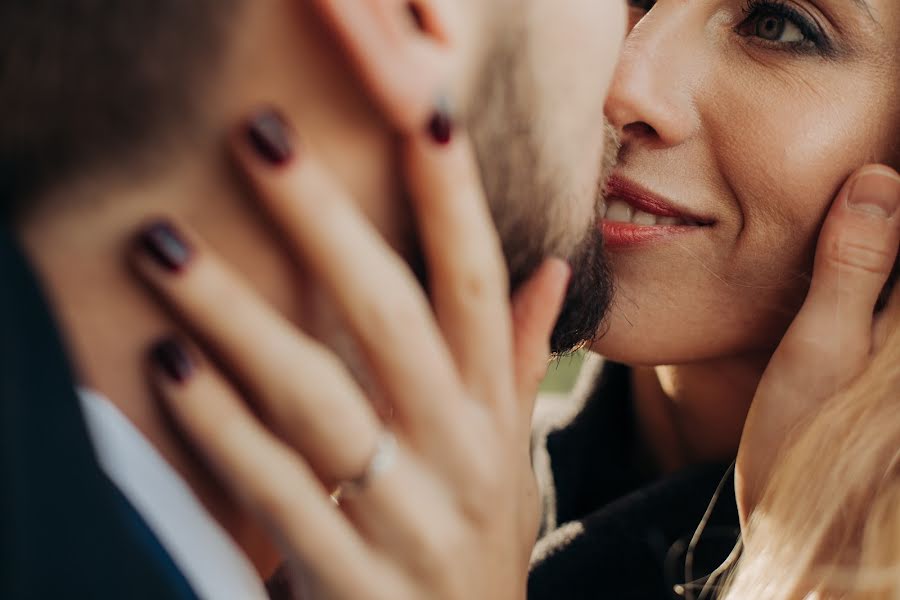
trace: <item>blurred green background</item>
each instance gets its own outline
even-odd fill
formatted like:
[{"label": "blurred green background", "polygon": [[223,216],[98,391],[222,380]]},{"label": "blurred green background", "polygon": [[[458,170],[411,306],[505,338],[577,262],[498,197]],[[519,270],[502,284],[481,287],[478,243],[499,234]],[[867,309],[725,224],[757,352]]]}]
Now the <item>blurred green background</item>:
[{"label": "blurred green background", "polygon": [[581,351],[553,360],[549,366],[547,374],[541,386],[541,392],[548,393],[565,393],[571,390],[579,373],[585,357],[585,352]]}]

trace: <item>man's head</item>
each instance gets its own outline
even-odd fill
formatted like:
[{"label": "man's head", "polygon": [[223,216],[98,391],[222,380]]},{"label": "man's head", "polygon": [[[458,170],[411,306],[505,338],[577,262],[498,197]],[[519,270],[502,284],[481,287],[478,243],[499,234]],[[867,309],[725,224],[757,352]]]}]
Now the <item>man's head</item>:
[{"label": "man's head", "polygon": [[521,2],[521,20],[506,17],[493,40],[492,50],[473,96],[476,100],[469,111],[469,124],[483,173],[483,180],[507,258],[513,288],[523,281],[546,255],[567,257],[573,266],[573,281],[550,344],[559,353],[593,338],[611,300],[612,284],[602,249],[596,216],[598,192],[617,154],[616,132],[610,127],[603,131],[604,113],[593,104],[598,97],[605,97],[606,68],[614,63],[617,50],[616,2],[571,2],[562,6],[539,2]]},{"label": "man's head", "polygon": [[[472,131],[493,211],[509,260],[513,285],[519,284],[546,254],[571,258],[578,274],[555,344],[559,350],[591,336],[608,301],[609,288],[594,224],[604,144],[603,102],[625,26],[625,5],[619,0],[580,0],[559,5],[528,0],[419,0],[413,3],[399,0],[134,0],[7,0],[0,8],[0,181],[3,197],[17,199],[24,214],[48,214],[74,181],[106,181],[112,173],[119,196],[129,186],[153,185],[203,154],[213,154],[227,126],[262,100],[285,108],[307,141],[346,182],[371,218],[402,251],[409,245],[410,234],[398,202],[402,191],[390,153],[390,130],[422,127],[440,95],[449,97],[460,118]],[[229,212],[205,197],[191,210],[216,212],[223,225]],[[81,211],[79,226],[90,231],[89,211]],[[230,249],[247,257],[247,249]]]}]

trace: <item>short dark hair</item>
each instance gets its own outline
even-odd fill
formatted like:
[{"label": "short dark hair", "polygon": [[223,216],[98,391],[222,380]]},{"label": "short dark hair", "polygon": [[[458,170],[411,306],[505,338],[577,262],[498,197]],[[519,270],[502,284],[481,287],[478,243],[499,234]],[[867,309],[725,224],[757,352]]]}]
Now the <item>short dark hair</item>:
[{"label": "short dark hair", "polygon": [[112,161],[123,163],[134,160],[154,141],[192,123],[198,116],[198,91],[208,82],[224,49],[224,31],[239,0],[1,0],[0,5],[0,212],[5,219],[21,209],[27,200],[74,175]]}]

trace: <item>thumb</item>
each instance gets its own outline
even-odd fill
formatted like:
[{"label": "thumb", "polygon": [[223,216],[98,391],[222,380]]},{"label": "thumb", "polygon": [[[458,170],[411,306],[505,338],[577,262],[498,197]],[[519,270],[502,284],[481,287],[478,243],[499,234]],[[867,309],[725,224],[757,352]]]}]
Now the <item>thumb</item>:
[{"label": "thumb", "polygon": [[829,213],[820,236],[810,291],[798,316],[782,344],[802,348],[817,373],[827,372],[831,376],[821,377],[812,390],[804,386],[807,396],[812,392],[820,398],[829,396],[853,379],[871,352],[874,310],[896,261],[900,238],[900,175],[888,167],[875,165],[862,168],[850,179]]},{"label": "thumb", "polygon": [[562,259],[550,258],[541,265],[532,277],[517,290],[512,301],[512,313],[514,333],[514,358],[517,394],[521,402],[522,415],[530,416],[540,383],[546,373],[550,350],[550,337],[562,306],[571,276],[571,267]]},{"label": "thumb", "polygon": [[763,376],[747,418],[737,462],[736,487],[742,521],[746,520],[768,476],[770,467],[788,432],[809,415],[825,400],[850,383],[864,368],[872,353],[875,307],[895,263],[900,243],[900,175],[884,166],[867,166],[856,172],[849,180],[831,208],[819,238],[811,287],[803,306],[776,351]]}]

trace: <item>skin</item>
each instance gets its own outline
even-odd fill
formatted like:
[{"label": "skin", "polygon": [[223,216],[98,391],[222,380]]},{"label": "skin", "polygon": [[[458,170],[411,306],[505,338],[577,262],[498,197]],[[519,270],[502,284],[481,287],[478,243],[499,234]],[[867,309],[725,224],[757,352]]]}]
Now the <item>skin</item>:
[{"label": "skin", "polygon": [[646,439],[664,472],[695,461],[733,459],[746,414],[763,370],[808,291],[815,243],[832,199],[854,169],[873,160],[897,167],[900,117],[896,100],[900,85],[900,6],[891,0],[868,0],[870,12],[848,0],[795,0],[785,3],[818,22],[834,50],[825,51],[805,43],[799,51],[786,43],[804,39],[802,31],[790,24],[776,42],[756,35],[755,25],[771,13],[764,10],[749,22],[743,0],[709,0],[690,2],[632,2],[632,26],[606,107],[609,118],[624,135],[617,172],[713,223],[709,226],[636,247],[613,249],[610,256],[619,289],[607,332],[592,348],[611,359],[634,365],[638,408]]},{"label": "skin", "polygon": [[[507,445],[518,443],[527,448],[528,403],[510,404],[506,368],[485,368],[482,352],[505,363],[504,329],[508,321],[499,305],[490,243],[475,253],[482,261],[466,260],[488,232],[471,209],[473,172],[449,161],[436,168],[441,152],[410,170],[432,269],[437,266],[433,298],[438,322],[451,349],[461,382],[445,381],[441,357],[416,363],[411,372],[405,359],[381,362],[382,381],[407,397],[397,404],[401,415],[396,427],[404,437],[404,457],[344,509],[345,520],[326,508],[328,502],[307,469],[338,477],[351,464],[362,464],[363,447],[345,441],[365,439],[365,426],[354,436],[347,429],[359,419],[329,418],[314,408],[321,395],[313,379],[273,367],[278,361],[308,365],[308,347],[286,359],[280,339],[292,332],[251,327],[257,337],[250,354],[243,335],[233,336],[235,318],[246,325],[258,322],[268,309],[246,297],[238,314],[216,310],[216,299],[199,274],[221,269],[212,253],[203,253],[184,277],[170,277],[138,255],[137,267],[163,300],[190,320],[206,351],[229,356],[238,373],[256,384],[254,398],[239,398],[226,376],[204,367],[190,382],[175,385],[157,370],[152,376],[173,415],[228,488],[256,511],[283,539],[289,556],[305,566],[315,591],[330,597],[353,598],[378,592],[388,597],[493,598],[522,596],[524,572],[495,567],[516,564],[517,549],[510,539],[525,542],[520,548],[527,554],[529,538],[509,507],[523,508],[514,471],[496,466],[516,460]],[[835,201],[820,240],[812,286],[801,311],[767,370],[746,429],[737,468],[737,484],[742,518],[745,522],[784,434],[828,396],[858,375],[878,348],[878,323],[873,323],[873,306],[895,260],[900,234],[900,179],[894,171],[880,167],[865,169],[850,180]],[[416,288],[390,278],[391,261],[375,247],[366,251],[368,269],[348,269],[347,248],[309,222],[308,177],[295,172],[267,172],[245,159],[244,164],[297,251],[319,266],[318,274],[329,280],[337,301],[351,316],[352,327],[369,342],[400,338],[415,356],[427,356],[431,326],[408,327],[419,319],[402,298]],[[371,274],[386,270],[377,280],[390,282],[404,311],[377,309],[385,299],[358,291]],[[281,439],[275,439],[243,405],[248,399],[274,420]],[[545,309],[531,315],[519,305],[512,310],[518,334],[528,321],[547,324]],[[532,296],[532,307],[553,305],[552,285]],[[369,438],[380,427],[357,399],[357,416],[368,417]],[[416,384],[443,391],[440,397],[413,394]],[[314,440],[298,423],[311,423],[324,440]],[[519,394],[535,388],[517,372]],[[847,326],[832,331],[827,327],[838,313]],[[509,412],[518,414],[520,424],[510,436]],[[218,423],[223,414],[235,434],[223,433]],[[879,216],[871,204],[890,209],[894,217]],[[282,381],[276,396],[265,390],[276,379]],[[485,326],[502,334],[483,341]],[[222,289],[240,290],[239,281],[224,282]],[[488,407],[489,435],[484,435],[484,406]],[[477,303],[458,290],[479,291]],[[794,399],[788,412],[779,405],[786,396]],[[426,470],[430,476],[422,480],[410,463]],[[263,472],[255,467],[260,461],[277,467]],[[897,319],[897,297],[887,315]],[[436,497],[432,486],[436,479],[444,483]],[[531,342],[543,337],[538,324]],[[314,500],[297,506],[300,495]],[[276,354],[270,362],[257,355]],[[329,223],[340,232],[339,219]],[[332,394],[342,386],[329,384]]]},{"label": "skin", "polygon": [[[281,319],[203,241],[176,224],[197,250],[176,275],[138,247],[128,258],[160,300],[190,324],[187,333],[198,342],[190,351],[190,375],[178,381],[153,364],[148,373],[173,419],[234,496],[283,542],[290,574],[299,576],[303,598],[522,598],[537,521],[536,505],[521,489],[533,476],[527,462],[531,407],[549,353],[548,340],[572,270],[562,261],[549,258],[515,295],[511,308],[502,256],[465,136],[459,134],[448,146],[439,146],[421,135],[407,141],[404,153],[427,264],[434,276],[428,299],[411,274],[314,157],[307,156],[275,169],[237,134],[231,151],[257,190],[261,208],[279,222],[292,254],[310,266],[370,358],[373,371],[395,411],[386,425],[377,419],[364,392],[331,351]],[[337,511],[328,495],[335,483],[359,476],[387,426],[399,442],[395,461],[361,490],[345,493]],[[326,222],[311,219],[323,198],[334,208]],[[213,291],[227,289],[232,302],[223,307]],[[224,373],[209,356],[223,356],[229,371]],[[352,231],[352,242],[333,234],[337,231]],[[174,342],[187,349],[184,335]],[[385,293],[367,293],[378,285]]]},{"label": "skin", "polygon": [[[144,351],[153,341],[177,328],[166,310],[161,310],[146,292],[135,285],[130,274],[122,268],[121,251],[140,224],[150,216],[168,215],[200,234],[211,249],[233,267],[241,279],[281,315],[321,335],[328,322],[316,308],[299,302],[298,297],[313,297],[317,291],[303,271],[298,272],[293,268],[298,260],[284,259],[270,231],[233,185],[232,174],[220,160],[209,160],[210,156],[218,156],[218,146],[210,140],[208,145],[209,155],[185,152],[173,154],[173,165],[155,177],[153,184],[110,174],[73,185],[66,194],[94,198],[96,202],[108,202],[103,212],[74,201],[70,210],[36,215],[23,226],[22,234],[31,257],[39,268],[61,318],[68,340],[85,382],[108,394],[183,474],[203,500],[254,560],[262,573],[266,574],[278,557],[274,555],[245,509],[222,493],[218,483],[190,458],[180,441],[171,435],[161,421],[154,402],[145,391],[141,364]],[[388,123],[408,132],[412,129],[420,130],[435,95],[430,82],[438,63],[429,62],[416,53],[416,60],[409,60],[400,44],[368,47],[362,38],[353,35],[353,24],[367,19],[359,19],[360,10],[371,10],[369,22],[381,22],[395,12],[377,12],[388,4],[381,2],[362,5],[354,1],[350,7],[321,2],[323,12],[334,28],[362,77],[367,92],[371,93],[381,112],[361,100],[357,84],[343,69],[347,66],[341,61],[330,62],[335,56],[333,43],[320,31],[296,31],[291,25],[300,26],[288,17],[298,8],[294,4],[277,5],[290,12],[261,11],[242,21],[241,40],[235,47],[244,51],[232,57],[236,64],[245,67],[226,71],[224,89],[241,91],[236,98],[227,95],[220,113],[215,103],[210,105],[210,111],[217,121],[221,118],[221,130],[230,129],[229,114],[248,114],[257,108],[259,100],[270,104],[272,97],[283,99],[285,110],[293,116],[292,121],[302,124],[303,140],[321,152],[326,168],[336,173],[369,223],[375,224],[377,233],[385,235],[393,247],[401,252],[408,252],[404,239],[408,225],[392,207],[399,200],[393,195],[400,183],[386,157],[390,155]],[[277,510],[277,506],[295,506],[296,490],[288,484],[297,478],[288,471],[280,473],[251,469],[235,474],[228,469],[241,467],[241,458],[250,451],[247,439],[217,435],[220,412],[207,410],[210,400],[235,401],[214,393],[211,397],[194,398],[196,410],[180,415],[192,419],[197,428],[192,430],[189,423],[181,422],[187,433],[193,432],[197,438],[192,441],[205,451],[220,452],[221,461],[217,471],[233,489],[247,492],[239,496],[275,501],[275,506],[262,507]],[[499,528],[493,531],[492,539],[505,549],[503,556],[520,560],[523,548],[527,549],[528,535],[517,530],[513,549],[504,540],[517,526],[515,519],[509,520],[509,503],[498,501],[493,477],[483,477],[479,488],[488,493],[474,495],[482,499],[480,511],[500,507],[507,516],[503,519],[479,518],[475,524],[500,523]],[[484,361],[459,361],[464,367],[460,369],[467,400],[482,400],[501,397],[509,404],[512,382],[506,381],[507,373],[488,375],[471,367]],[[275,514],[263,509],[262,514],[282,532],[293,531],[290,541],[291,551],[301,558],[314,558],[308,553],[310,536],[301,533],[310,522],[291,522],[293,518],[305,517],[302,511]],[[427,20],[437,33],[456,24],[466,37],[476,35],[478,21],[468,22],[460,15],[439,19],[440,10],[451,10],[435,2],[433,14],[426,10]],[[483,331],[485,322],[499,323],[496,313],[482,313],[485,303],[449,303],[463,315],[473,306],[478,306],[481,320],[469,324],[474,330]],[[493,563],[476,560],[484,550],[477,526],[468,530],[467,542],[474,552],[461,554],[482,566]],[[375,509],[385,510],[407,527],[414,538],[429,533],[416,523],[402,522],[411,512],[392,510],[390,501]],[[454,418],[438,419],[444,426],[438,430],[422,429],[420,435],[444,432],[452,426],[457,431],[475,431],[466,428],[462,416],[454,414]],[[469,344],[456,346],[450,338],[453,358],[458,360],[465,352],[475,355],[484,349],[469,335]],[[394,558],[393,551],[402,552],[405,561],[422,557],[414,543],[400,548],[383,548],[382,556]],[[467,227],[458,227],[453,238],[444,241],[448,248],[459,248],[471,244]],[[214,289],[201,285],[199,291],[213,306],[220,305],[221,291],[230,289],[228,285]],[[559,288],[560,277],[556,275],[554,284],[544,288],[541,305],[550,306],[557,302],[552,291]],[[586,15],[570,15],[570,22],[556,14],[556,20],[546,20],[561,27],[576,27]],[[516,574],[504,570],[505,583],[512,582],[511,590],[521,589],[522,573]],[[408,330],[408,322],[394,314],[381,325]],[[350,570],[343,568],[334,571],[335,562],[331,567],[336,586],[348,580],[345,576]],[[431,454],[442,461],[457,455],[449,446]],[[499,486],[504,492],[518,494],[519,489],[516,478],[502,480],[512,484]],[[456,481],[455,491],[464,495],[472,489],[471,481]],[[300,81],[296,79],[298,71],[323,78],[312,85],[310,80]],[[335,229],[327,239],[341,239],[347,232],[334,222]],[[487,394],[479,394],[478,390],[498,381],[506,383]],[[468,441],[471,456],[481,457],[482,446]],[[239,343],[231,342],[231,348],[236,351],[247,348],[247,339],[242,336]],[[350,160],[349,147],[340,152],[342,143],[359,149],[359,155]],[[419,590],[431,590],[428,579],[414,581]],[[505,463],[515,459],[498,451],[491,456]],[[348,304],[360,299],[360,295],[344,294],[341,301]],[[318,456],[330,456],[334,445],[321,446]],[[341,440],[352,439],[363,443],[364,437],[347,436],[345,431],[338,431]],[[526,435],[517,435],[522,447],[521,457],[527,452]],[[417,503],[417,507],[436,510],[440,503]],[[187,408],[187,404],[170,397],[172,408]],[[400,388],[408,381],[394,373],[394,384]],[[460,90],[464,90],[472,76],[460,76]],[[495,300],[506,297],[495,288],[488,295]],[[458,406],[451,397],[441,404],[445,409]],[[451,319],[442,323],[452,333],[457,322]],[[239,95],[249,90],[265,98],[249,98]],[[348,582],[358,586],[371,585],[371,579]],[[611,18],[601,22],[615,28],[620,21]],[[595,8],[597,3],[572,4],[589,10]],[[373,522],[382,522],[383,515],[376,510],[372,517]],[[472,565],[453,563],[463,574]],[[443,198],[449,207],[465,205],[453,202],[449,196]],[[532,340],[546,336],[546,332],[532,331]],[[455,274],[468,284],[465,268]],[[497,591],[496,582],[486,581],[486,589]],[[556,46],[561,61],[570,53]],[[89,217],[92,224],[90,235],[84,235]],[[332,538],[326,528],[319,541]],[[327,418],[329,427],[344,422]],[[611,3],[613,15],[618,15],[618,3]],[[573,103],[577,106],[593,105],[587,100]],[[338,552],[337,556],[345,559],[355,554]],[[259,340],[259,347],[272,342],[270,338]],[[448,289],[471,289],[465,286],[448,285]],[[440,518],[427,518],[420,522],[441,522]],[[249,73],[253,74],[253,82],[241,79]],[[444,584],[449,583],[442,573],[436,573]],[[269,474],[262,482],[252,476]],[[547,36],[545,44],[552,46],[553,36]],[[298,69],[298,61],[304,61],[307,69]],[[587,205],[593,204],[593,197],[581,200]],[[125,332],[119,323],[128,322],[130,326]],[[465,60],[454,67],[464,71]],[[467,581],[468,577],[460,576],[451,581]],[[425,81],[420,90],[412,82]],[[601,70],[604,63],[598,58],[596,67]],[[404,486],[386,486],[395,492]],[[546,313],[524,310],[525,315]],[[601,134],[589,136],[594,140],[602,140]],[[319,228],[310,228],[306,234],[319,232]],[[229,324],[226,319],[215,326],[222,327]],[[495,271],[491,281],[502,279]],[[380,571],[389,577],[397,571]],[[356,322],[355,329],[361,329],[365,323]],[[557,29],[557,38],[568,39]],[[310,384],[313,379],[307,378],[299,384]],[[488,507],[483,504],[485,498],[492,499]],[[386,115],[387,123],[380,119],[382,111]],[[212,434],[212,438],[203,439],[203,433]],[[474,597],[462,592],[456,597]],[[250,327],[245,333],[260,332]],[[300,197],[305,197],[302,190],[295,190]],[[421,370],[419,377],[432,372]],[[565,129],[567,123],[561,122],[558,127]],[[253,418],[244,412],[240,418]],[[449,168],[444,173],[459,173]],[[305,25],[316,21],[301,20]],[[479,443],[487,436],[477,436]],[[488,305],[496,308],[498,304],[493,302]],[[588,88],[602,96],[601,91]],[[479,266],[489,266],[489,260]],[[353,270],[358,275],[365,270]],[[290,203],[291,197],[281,198]],[[327,237],[318,235],[320,242]],[[573,175],[575,182],[582,179]],[[329,253],[320,253],[320,259]]]},{"label": "skin", "polygon": [[[134,266],[164,304],[184,316],[197,343],[191,350],[191,376],[175,380],[159,367],[149,373],[171,415],[232,493],[282,539],[291,566],[302,565],[297,582],[303,598],[522,598],[538,509],[519,488],[535,477],[527,460],[532,402],[547,357],[547,337],[562,296],[567,268],[553,258],[518,292],[508,312],[496,234],[489,225],[472,160],[467,158],[464,138],[442,149],[427,141],[409,140],[410,181],[430,271],[435,274],[430,294],[435,313],[376,233],[352,209],[334,212],[326,230],[308,217],[320,198],[350,207],[337,185],[323,185],[328,176],[311,158],[274,170],[237,139],[234,153],[260,192],[261,204],[284,229],[294,252],[322,278],[363,344],[375,352],[375,367],[397,410],[389,428],[400,440],[397,461],[334,509],[313,473],[329,482],[360,470],[384,427],[331,353],[281,321],[197,238],[198,251],[177,275],[143,251],[131,254]],[[785,434],[832,394],[896,351],[878,330],[895,328],[900,311],[900,291],[882,316],[873,320],[873,307],[894,262],[900,242],[900,175],[882,166],[868,166],[852,177],[833,205],[821,236],[810,294],[764,375],[743,440],[735,476],[742,519],[746,523]],[[821,334],[838,309],[847,327]],[[202,355],[227,356],[230,373],[224,373]],[[234,302],[224,310],[213,290],[227,289]],[[355,233],[352,247],[332,233],[349,229]],[[376,283],[394,291],[393,295],[364,293]],[[752,529],[743,531],[748,547],[758,539]],[[365,269],[356,268],[358,255],[367,256]],[[780,405],[784,397],[792,398],[791,411]],[[848,245],[866,252],[841,253]],[[239,393],[233,383],[242,382],[246,393]],[[383,346],[386,339],[403,341]]]},{"label": "skin", "polygon": [[[199,498],[246,552],[264,577],[281,561],[270,540],[244,508],[230,498],[173,431],[145,381],[145,351],[153,342],[178,327],[170,313],[156,304],[120,257],[142,224],[162,216],[185,224],[200,235],[266,302],[288,319],[340,351],[338,355],[356,369],[365,369],[340,318],[325,299],[323,291],[284,249],[281,238],[249,202],[246,186],[236,182],[233,165],[221,150],[221,142],[237,123],[263,106],[276,103],[301,133],[303,146],[315,152],[365,217],[403,259],[415,256],[411,220],[396,159],[396,130],[422,132],[440,92],[449,94],[464,114],[506,10],[519,4],[445,1],[419,2],[426,26],[422,31],[412,25],[405,2],[361,2],[275,0],[248,3],[231,35],[216,89],[203,107],[209,136],[188,147],[167,147],[160,162],[138,172],[112,166],[65,183],[19,224],[18,234],[52,301],[81,382],[109,397],[189,483]],[[530,98],[539,122],[547,122],[535,140],[552,155],[578,157],[569,173],[575,194],[560,194],[558,215],[572,232],[568,247],[592,227],[604,143],[603,102],[615,65],[616,51],[625,31],[625,7],[619,3],[581,0],[552,11],[530,2],[522,12],[532,51],[522,58],[540,57],[540,70],[552,70],[553,84],[569,89],[573,111],[553,111],[554,92]],[[569,142],[547,132],[580,132]],[[577,55],[577,70],[563,69]],[[582,85],[584,72],[592,73],[589,85]]]}]

